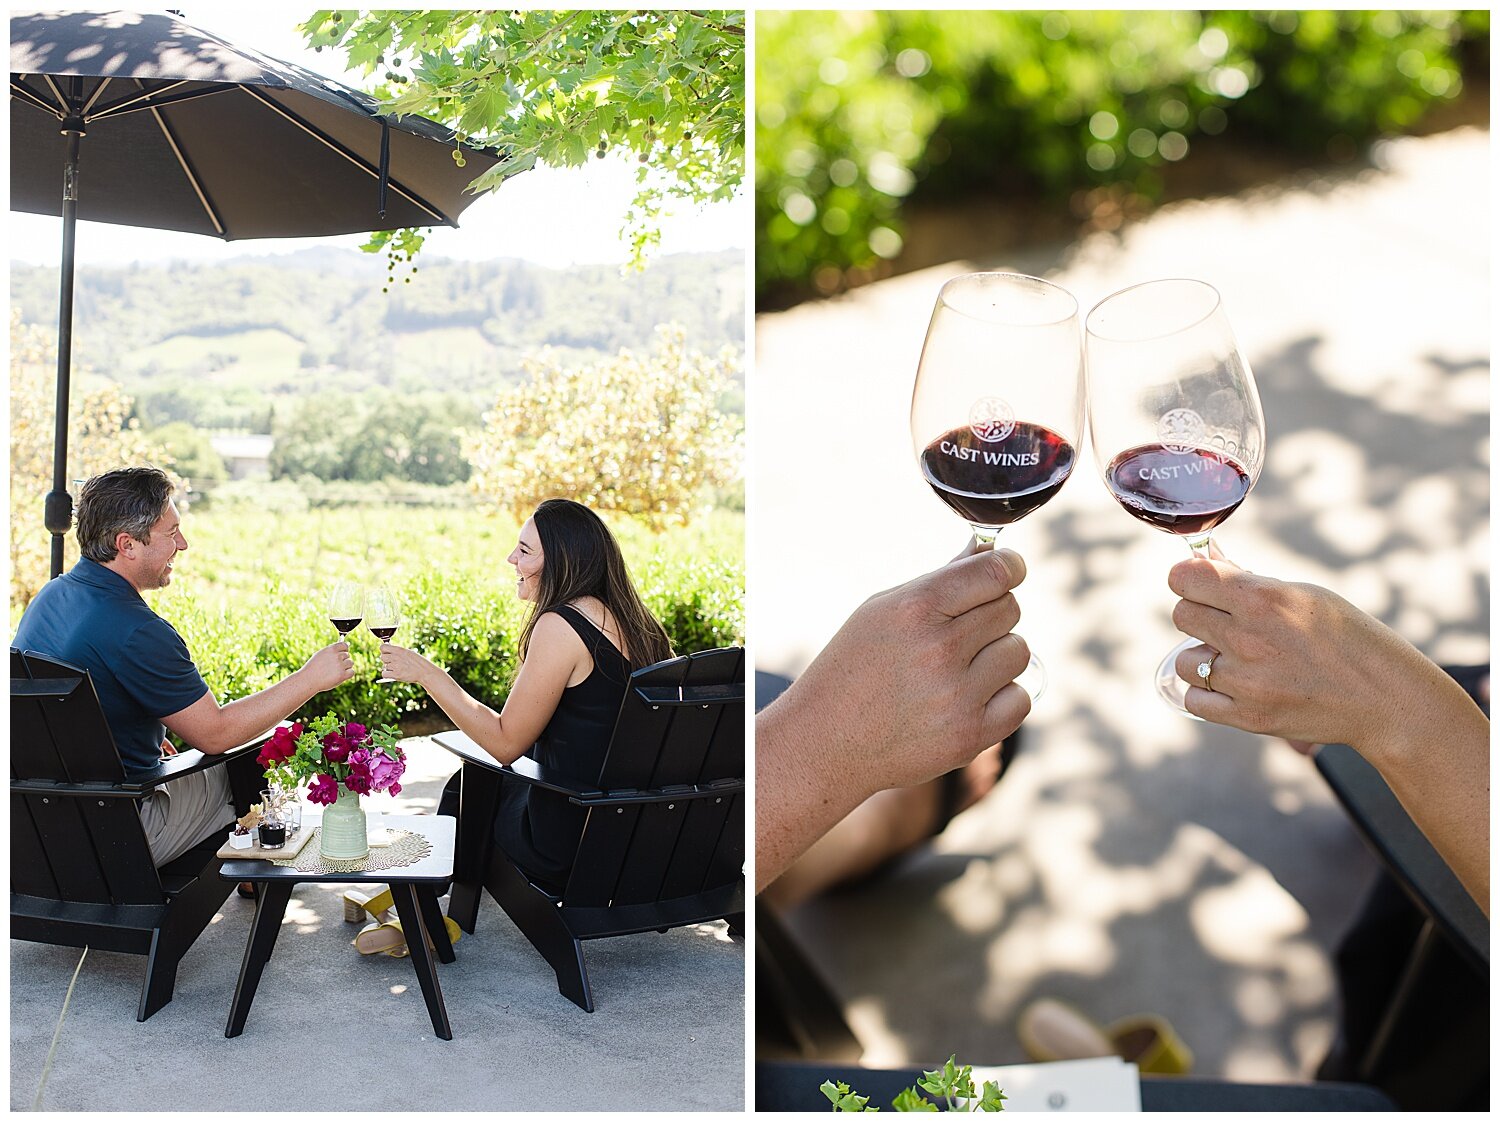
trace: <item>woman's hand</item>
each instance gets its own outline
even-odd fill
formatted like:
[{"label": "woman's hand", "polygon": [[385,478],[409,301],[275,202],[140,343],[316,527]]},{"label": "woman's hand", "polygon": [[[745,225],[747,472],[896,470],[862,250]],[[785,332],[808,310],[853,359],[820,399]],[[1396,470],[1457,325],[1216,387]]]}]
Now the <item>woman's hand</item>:
[{"label": "woman's hand", "polygon": [[432,676],[440,670],[431,661],[411,650],[386,641],[381,643],[380,652],[384,677],[397,681],[416,683],[428,689]]},{"label": "woman's hand", "polygon": [[[1314,585],[1288,583],[1247,573],[1225,560],[1192,559],[1172,568],[1168,583],[1182,598],[1172,614],[1178,629],[1206,643],[1179,654],[1176,673],[1190,685],[1185,701],[1190,713],[1249,731],[1284,736],[1301,752],[1321,743],[1346,742],[1374,765],[1403,806],[1487,915],[1489,892],[1489,721],[1460,685],[1398,635],[1330,591]],[[1215,651],[1209,689],[1204,688],[1195,669]]]},{"label": "woman's hand", "polygon": [[[1308,745],[1343,741],[1370,756],[1437,702],[1444,705],[1468,700],[1443,672],[1401,637],[1339,596],[1316,585],[1284,582],[1246,572],[1225,559],[1195,559],[1179,563],[1169,572],[1168,584],[1181,598],[1172,615],[1178,629],[1205,644],[1179,654],[1176,670],[1188,685],[1187,710],[1210,721],[1287,738],[1304,751]],[[1196,669],[1214,653],[1210,692]]]}]

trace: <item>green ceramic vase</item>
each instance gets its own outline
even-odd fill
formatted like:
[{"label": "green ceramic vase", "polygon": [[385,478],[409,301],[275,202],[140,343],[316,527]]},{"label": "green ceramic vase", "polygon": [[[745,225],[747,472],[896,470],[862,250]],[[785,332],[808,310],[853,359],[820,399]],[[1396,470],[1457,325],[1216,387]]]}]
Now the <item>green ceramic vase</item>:
[{"label": "green ceramic vase", "polygon": [[362,858],[368,853],[366,815],[360,804],[360,796],[340,783],[336,802],[324,809],[321,822],[320,851],[322,856],[329,859],[346,860]]}]

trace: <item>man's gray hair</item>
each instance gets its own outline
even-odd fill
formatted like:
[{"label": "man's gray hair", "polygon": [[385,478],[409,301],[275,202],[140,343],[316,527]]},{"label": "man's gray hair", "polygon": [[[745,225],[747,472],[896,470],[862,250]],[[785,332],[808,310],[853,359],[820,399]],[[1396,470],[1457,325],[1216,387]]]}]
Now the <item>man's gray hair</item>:
[{"label": "man's gray hair", "polygon": [[149,542],[151,527],[166,513],[175,493],[175,488],[169,476],[162,470],[152,467],[137,467],[111,471],[94,477],[85,483],[81,491],[76,513],[76,532],[82,556],[99,563],[111,561],[117,556],[116,536],[122,532],[143,543]]}]

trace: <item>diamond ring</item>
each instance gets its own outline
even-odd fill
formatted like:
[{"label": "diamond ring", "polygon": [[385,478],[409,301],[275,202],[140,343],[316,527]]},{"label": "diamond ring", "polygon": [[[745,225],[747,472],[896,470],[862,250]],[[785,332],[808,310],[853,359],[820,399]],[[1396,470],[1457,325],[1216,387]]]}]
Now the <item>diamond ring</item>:
[{"label": "diamond ring", "polygon": [[1207,660],[1199,663],[1197,667],[1197,674],[1203,682],[1205,688],[1211,692],[1215,692],[1211,684],[1211,675],[1213,671],[1213,665],[1214,661],[1218,656],[1219,652],[1215,651]]}]

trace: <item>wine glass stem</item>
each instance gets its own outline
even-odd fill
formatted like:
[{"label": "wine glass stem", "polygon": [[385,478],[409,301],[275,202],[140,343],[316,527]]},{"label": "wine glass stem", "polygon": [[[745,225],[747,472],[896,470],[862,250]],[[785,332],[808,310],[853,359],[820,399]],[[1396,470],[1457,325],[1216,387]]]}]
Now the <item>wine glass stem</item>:
[{"label": "wine glass stem", "polygon": [[1211,530],[1198,535],[1184,537],[1187,544],[1194,558],[1209,559],[1211,555],[1210,549],[1212,536]]}]

